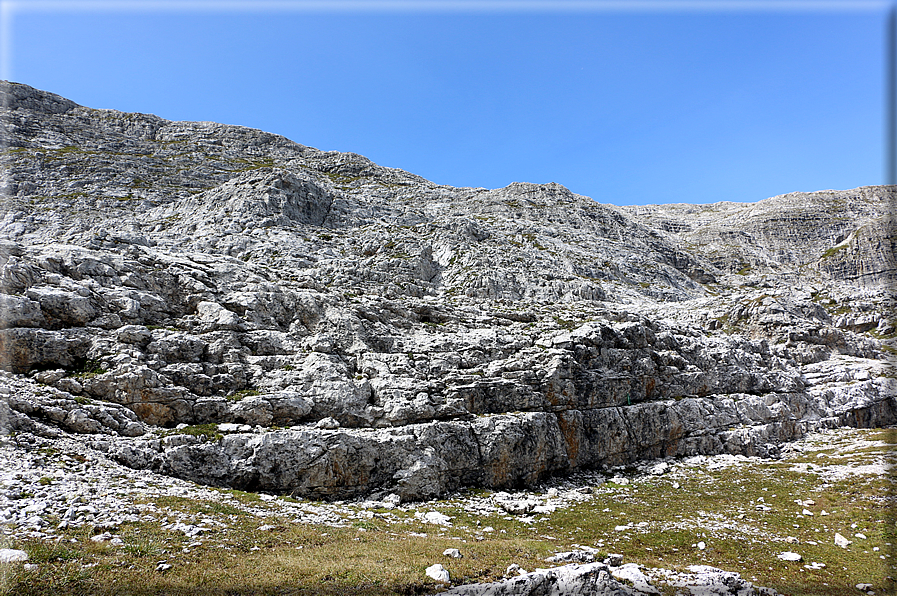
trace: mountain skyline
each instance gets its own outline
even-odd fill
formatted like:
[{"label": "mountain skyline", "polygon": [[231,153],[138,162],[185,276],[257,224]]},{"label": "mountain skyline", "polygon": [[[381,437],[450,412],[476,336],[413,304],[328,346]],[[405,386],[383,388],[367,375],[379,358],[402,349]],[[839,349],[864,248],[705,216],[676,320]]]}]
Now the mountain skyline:
[{"label": "mountain skyline", "polygon": [[754,201],[789,192],[853,188],[884,183],[885,24],[889,3],[766,2],[754,9],[732,2],[606,3],[372,2],[332,3],[325,7],[306,2],[258,3],[66,3],[4,2],[3,78],[51,90],[86,106],[155,114],[170,120],[210,120],[266,130],[318,149],[360,153],[380,164],[412,171],[436,183],[462,187],[501,188],[513,182],[558,183],[599,202],[619,205],[681,202]]}]

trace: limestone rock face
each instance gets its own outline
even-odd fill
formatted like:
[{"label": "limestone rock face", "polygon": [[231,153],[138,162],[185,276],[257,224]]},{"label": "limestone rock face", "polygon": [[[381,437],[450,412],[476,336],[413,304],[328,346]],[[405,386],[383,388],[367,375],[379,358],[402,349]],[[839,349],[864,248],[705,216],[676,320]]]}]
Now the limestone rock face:
[{"label": "limestone rock face", "polygon": [[555,184],[516,183],[493,190],[442,186],[350,153],[323,152],[262,131],[210,123],[172,122],[153,116],[87,108],[25,85],[2,83],[3,200],[0,206],[0,366],[20,380],[0,404],[3,428],[53,436],[63,433],[103,434],[107,453],[130,466],[210,484],[335,499],[389,493],[404,501],[436,497],[464,486],[509,487],[534,484],[551,475],[630,463],[640,459],[725,452],[775,457],[780,444],[820,427],[882,425],[897,422],[895,375],[889,359],[897,330],[891,286],[894,280],[893,186],[783,195],[752,204],[672,205],[621,208],[598,203]]},{"label": "limestone rock face", "polygon": [[896,198],[893,187],[862,187],[848,191],[822,191],[810,193],[791,193],[748,204],[726,202],[707,205],[656,205],[623,207],[624,211],[638,221],[657,227],[688,244],[718,267],[731,272],[798,271],[804,277],[808,273],[800,268],[809,269],[823,278],[849,282],[861,286],[879,286],[894,283],[897,278],[895,262],[895,224],[893,216]]}]

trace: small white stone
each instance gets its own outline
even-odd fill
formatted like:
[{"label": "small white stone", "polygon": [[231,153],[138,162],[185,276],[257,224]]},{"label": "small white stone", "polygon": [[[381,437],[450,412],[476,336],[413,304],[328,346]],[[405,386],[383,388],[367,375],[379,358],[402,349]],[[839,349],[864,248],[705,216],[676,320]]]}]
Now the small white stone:
[{"label": "small white stone", "polygon": [[28,561],[29,557],[25,551],[14,549],[0,549],[0,563],[11,563]]},{"label": "small white stone", "polygon": [[834,544],[842,548],[847,548],[852,542],[844,537],[839,533],[835,533],[834,540]]},{"label": "small white stone", "polygon": [[449,557],[456,558],[462,558],[463,556],[459,550],[455,548],[449,548],[444,550],[442,554]]},{"label": "small white stone", "polygon": [[662,462],[655,465],[648,470],[648,473],[652,475],[662,475],[668,471],[670,466],[667,462]]},{"label": "small white stone", "polygon": [[800,554],[792,552],[786,552],[779,553],[777,556],[780,560],[787,561],[791,561],[798,562],[802,560],[802,556]]},{"label": "small white stone", "polygon": [[706,543],[702,541],[701,541],[697,543],[697,548],[700,550],[705,550],[706,548]]},{"label": "small white stone", "polygon": [[103,542],[108,541],[112,539],[112,534],[108,532],[104,532],[102,533],[91,537],[90,540],[94,542]]},{"label": "small white stone", "polygon": [[861,533],[855,533],[854,536],[859,539],[866,539],[867,537],[865,534]]},{"label": "small white stone", "polygon": [[429,511],[422,516],[423,521],[430,524],[439,525],[450,526],[451,517],[436,511]]},{"label": "small white stone", "polygon": [[158,572],[165,572],[169,570],[173,567],[171,564],[163,563],[159,563],[156,568],[157,573]]},{"label": "small white stone", "polygon": [[450,583],[450,578],[449,573],[442,565],[437,563],[426,568],[425,572],[427,576],[439,582],[446,583]]}]

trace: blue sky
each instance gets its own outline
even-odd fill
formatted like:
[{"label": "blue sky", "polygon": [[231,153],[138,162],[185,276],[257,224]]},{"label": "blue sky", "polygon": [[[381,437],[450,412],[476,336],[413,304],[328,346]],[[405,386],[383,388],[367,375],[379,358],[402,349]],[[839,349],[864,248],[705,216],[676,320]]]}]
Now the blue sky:
[{"label": "blue sky", "polygon": [[679,202],[754,201],[782,193],[885,183],[885,24],[890,2],[731,2],[484,1],[314,2],[19,1],[2,3],[3,77],[57,93],[86,106],[156,114],[171,120],[209,120],[263,129],[320,149],[357,152],[382,165],[402,168],[442,184],[496,188],[515,181],[556,182],[602,203],[629,204]]}]

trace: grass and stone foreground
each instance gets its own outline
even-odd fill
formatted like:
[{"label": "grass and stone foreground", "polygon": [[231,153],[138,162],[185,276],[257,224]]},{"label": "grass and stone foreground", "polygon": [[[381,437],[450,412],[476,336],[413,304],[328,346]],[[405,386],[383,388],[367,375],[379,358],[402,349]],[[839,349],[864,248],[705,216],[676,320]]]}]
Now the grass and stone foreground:
[{"label": "grass and stone foreground", "polygon": [[47,439],[25,433],[3,437],[0,449],[0,548],[25,551],[28,561],[0,564],[0,595],[79,594],[201,594],[434,594],[448,587],[426,575],[426,568],[438,563],[448,571],[451,585],[491,582],[506,576],[562,565],[565,557],[552,563],[545,559],[566,552],[566,560],[604,560],[611,554],[622,555],[623,564],[637,564],[660,594],[691,593],[675,586],[676,573],[698,564],[739,573],[743,579],[788,595],[897,594],[897,536],[894,463],[897,429],[841,429],[815,433],[785,447],[779,460],[726,455],[664,460],[550,481],[536,490],[515,492],[465,491],[443,500],[405,504],[393,500],[326,503],[207,487],[120,466],[72,438]]}]

